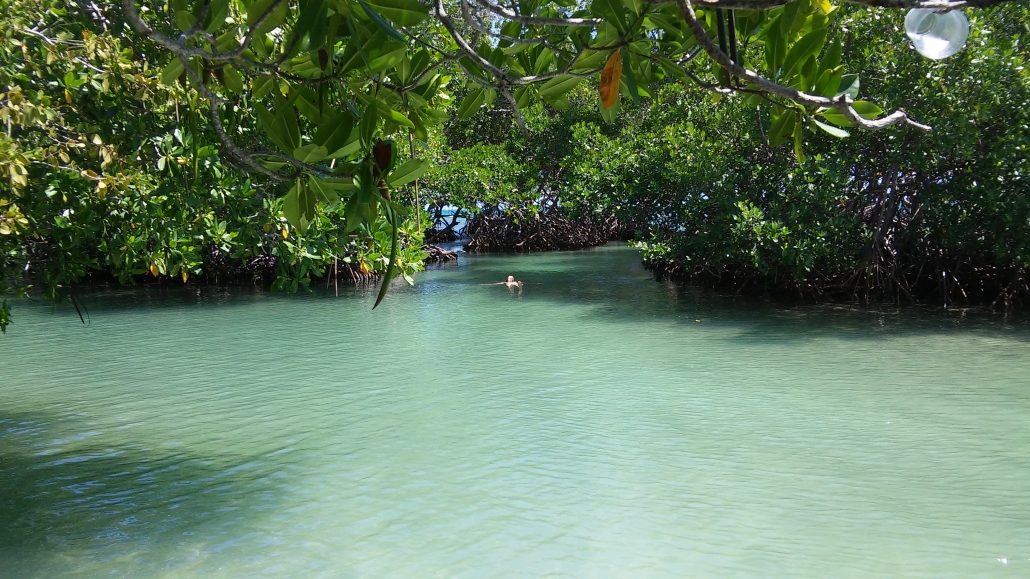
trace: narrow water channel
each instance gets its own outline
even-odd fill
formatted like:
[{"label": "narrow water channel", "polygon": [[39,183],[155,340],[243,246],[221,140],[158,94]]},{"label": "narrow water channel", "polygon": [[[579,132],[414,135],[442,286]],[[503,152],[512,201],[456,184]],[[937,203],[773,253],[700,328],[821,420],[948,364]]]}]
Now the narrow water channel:
[{"label": "narrow water channel", "polygon": [[[117,290],[89,295],[91,325],[80,325],[74,311],[17,303],[16,322],[0,340],[0,577],[350,577],[538,577],[1030,577],[1030,329],[1026,322],[939,312],[784,307],[715,298],[651,280],[633,250],[615,246],[579,252],[473,257],[417,276],[415,287],[399,287],[373,312],[369,290],[289,296],[246,290]],[[527,282],[521,296],[488,284],[510,273]]]}]

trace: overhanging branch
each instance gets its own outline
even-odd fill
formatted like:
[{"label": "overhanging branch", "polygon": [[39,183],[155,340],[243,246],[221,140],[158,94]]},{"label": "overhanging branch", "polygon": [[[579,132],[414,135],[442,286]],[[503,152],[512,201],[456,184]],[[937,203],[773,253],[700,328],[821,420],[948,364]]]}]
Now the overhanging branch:
[{"label": "overhanging branch", "polygon": [[906,125],[925,132],[930,132],[932,128],[910,118],[904,110],[900,109],[880,119],[871,120],[863,118],[852,106],[854,101],[847,94],[832,98],[805,93],[792,88],[786,87],[767,79],[756,73],[746,69],[730,59],[709,36],[697,18],[691,0],[676,0],[682,15],[699,43],[715,62],[719,64],[729,75],[742,79],[766,92],[789,100],[804,106],[834,109],[842,113],[855,127],[866,130],[877,130],[896,125]]}]

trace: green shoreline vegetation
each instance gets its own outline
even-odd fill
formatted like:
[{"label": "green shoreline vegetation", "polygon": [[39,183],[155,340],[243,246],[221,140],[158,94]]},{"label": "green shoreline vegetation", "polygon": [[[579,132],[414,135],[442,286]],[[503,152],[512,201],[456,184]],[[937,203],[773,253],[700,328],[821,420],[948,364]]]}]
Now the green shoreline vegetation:
[{"label": "green shoreline vegetation", "polygon": [[[317,280],[384,281],[377,305],[392,277],[412,278],[423,266],[424,205],[466,207],[477,223],[505,224],[480,230],[479,248],[516,249],[543,230],[549,248],[560,247],[566,229],[569,246],[632,238],[657,275],[731,289],[813,300],[967,303],[1010,309],[1030,301],[1030,196],[1026,190],[1030,139],[1030,72],[1026,70],[1030,7],[1013,1],[965,11],[972,25],[966,48],[948,60],[930,61],[919,56],[904,37],[902,11],[800,0],[766,10],[737,10],[733,52],[740,63],[777,83],[768,89],[715,59],[704,41],[718,37],[719,11],[703,10],[691,29],[689,4],[520,2],[517,14],[485,1],[463,20],[463,3],[422,4],[415,0],[209,0],[86,5],[68,0],[0,0],[0,71],[0,330],[7,328],[16,298],[31,295],[58,302],[73,300],[77,285],[102,278],[125,284],[245,281],[295,293]],[[900,126],[865,131],[894,118]],[[820,106],[818,99],[835,98],[843,105]],[[787,99],[776,86],[804,93]],[[503,229],[504,242],[488,238]]]}]

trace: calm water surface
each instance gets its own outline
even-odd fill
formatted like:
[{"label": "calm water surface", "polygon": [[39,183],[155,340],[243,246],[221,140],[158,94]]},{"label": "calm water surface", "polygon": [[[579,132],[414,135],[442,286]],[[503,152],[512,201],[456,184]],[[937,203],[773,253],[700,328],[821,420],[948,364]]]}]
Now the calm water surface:
[{"label": "calm water surface", "polygon": [[[475,257],[418,276],[415,288],[400,287],[373,313],[369,291],[288,296],[253,291],[139,289],[89,295],[92,324],[84,328],[72,311],[18,303],[16,323],[0,341],[0,576],[248,577],[253,576],[485,577],[498,576],[649,577],[1030,577],[1030,331],[1026,323],[948,313],[849,312],[844,309],[783,308],[711,298],[650,280],[632,249],[611,247],[576,253]],[[521,296],[481,284],[510,274],[529,282]]]}]

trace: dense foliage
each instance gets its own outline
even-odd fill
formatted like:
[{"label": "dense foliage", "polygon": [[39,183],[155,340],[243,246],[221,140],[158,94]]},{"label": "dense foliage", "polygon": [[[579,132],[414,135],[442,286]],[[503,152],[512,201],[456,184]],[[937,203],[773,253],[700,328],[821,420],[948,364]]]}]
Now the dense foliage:
[{"label": "dense foliage", "polygon": [[[561,113],[540,107],[527,111],[535,142],[544,142],[552,179],[536,184],[570,215],[615,216],[633,228],[648,261],[660,275],[704,280],[740,291],[777,293],[816,299],[872,299],[1008,305],[1028,299],[1027,274],[1030,263],[1030,198],[1027,194],[1030,80],[1027,70],[1028,11],[1022,5],[969,14],[973,24],[968,47],[950,60],[935,62],[919,57],[901,37],[901,14],[847,8],[838,16],[843,65],[857,74],[847,85],[883,96],[887,106],[903,108],[935,124],[930,135],[908,130],[874,133],[852,132],[847,139],[811,122],[799,122],[802,157],[797,156],[793,140],[777,141],[769,131],[769,112],[744,95],[706,97],[702,91],[685,92],[675,83],[658,87],[651,101],[625,107],[616,123],[606,123],[592,109],[590,93],[570,93],[571,110]],[[465,197],[464,189],[449,185],[480,157],[521,160],[489,175],[543,175],[514,130],[500,144],[459,148],[468,141],[459,137],[431,173],[429,192],[439,191],[453,203]],[[518,204],[537,201],[518,180],[500,180]],[[461,137],[468,127],[448,129]]]},{"label": "dense foliage", "polygon": [[[227,281],[258,278],[276,288],[294,291],[309,284],[312,276],[339,275],[340,267],[365,276],[385,270],[391,243],[389,223],[372,220],[347,229],[341,204],[321,206],[303,232],[285,219],[283,197],[289,187],[262,179],[253,180],[225,162],[209,119],[200,113],[197,97],[176,84],[162,85],[159,73],[168,56],[126,34],[117,12],[84,11],[79,3],[61,0],[8,0],[0,5],[6,16],[0,23],[0,116],[6,129],[0,136],[0,168],[6,179],[0,202],[0,294],[30,292],[55,300],[74,299],[74,286],[90,278],[113,278],[123,283],[146,279]],[[397,268],[406,276],[421,267],[421,237],[412,220],[401,224],[401,238],[414,241],[401,247]],[[253,134],[254,126],[242,105],[228,124],[238,134]],[[10,303],[0,306],[0,330],[10,321]]]},{"label": "dense foliage", "polygon": [[[633,226],[653,263],[674,264],[683,274],[812,294],[916,295],[939,290],[943,298],[1010,299],[1026,292],[1027,230],[1024,184],[1027,130],[1026,9],[1017,4],[970,15],[975,25],[968,49],[940,65],[920,59],[901,41],[900,14],[836,6],[824,0],[768,1],[732,13],[729,44],[715,41],[735,0],[717,0],[696,11],[691,2],[519,2],[510,9],[487,0],[423,3],[415,0],[173,0],[98,6],[67,0],[1,0],[5,18],[0,25],[0,168],[6,179],[0,204],[0,295],[35,291],[51,300],[75,299],[75,285],[97,275],[122,281],[261,278],[275,288],[296,290],[344,266],[352,276],[410,274],[422,260],[416,181],[436,161],[423,186],[430,202],[530,217],[538,211]],[[11,318],[7,301],[0,304],[0,330]],[[915,118],[937,127],[930,136]]]}]

